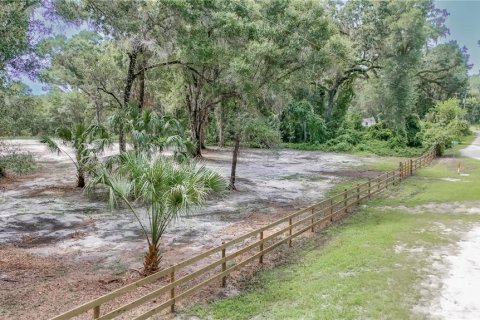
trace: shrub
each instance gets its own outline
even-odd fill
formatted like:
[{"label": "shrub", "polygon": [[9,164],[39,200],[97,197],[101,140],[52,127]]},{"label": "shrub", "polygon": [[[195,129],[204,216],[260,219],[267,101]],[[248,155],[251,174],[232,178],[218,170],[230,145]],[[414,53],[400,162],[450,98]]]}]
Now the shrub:
[{"label": "shrub", "polygon": [[392,130],[388,128],[384,122],[380,122],[376,124],[369,127],[366,132],[366,138],[369,139],[374,139],[379,140],[386,141],[392,138],[393,134],[394,135]]},{"label": "shrub", "polygon": [[266,119],[259,119],[255,118],[253,119],[247,120],[245,125],[243,128],[243,133],[245,141],[248,147],[255,148],[272,148],[279,145],[281,142],[280,132],[270,125]]},{"label": "shrub", "polygon": [[26,174],[30,173],[34,171],[36,167],[34,159],[32,154],[28,152],[22,152],[17,145],[1,141],[0,142],[0,176],[5,176],[7,171],[10,170],[17,174]]},{"label": "shrub", "polygon": [[417,114],[413,114],[406,117],[406,144],[409,146],[413,147],[417,147],[422,145],[422,135],[418,133],[420,133],[422,128],[421,129],[421,124],[419,116]]},{"label": "shrub", "polygon": [[456,119],[454,120],[448,124],[447,129],[449,132],[450,130],[451,135],[457,139],[461,139],[462,137],[467,136],[471,134],[470,126],[468,122],[464,120],[458,120]]},{"label": "shrub", "polygon": [[333,145],[330,147],[330,151],[339,152],[347,152],[353,150],[354,146],[351,144],[345,141],[343,141]]},{"label": "shrub", "polygon": [[283,112],[280,118],[280,130],[283,141],[294,142],[301,142],[320,143],[325,142],[327,134],[327,128],[324,120],[320,115],[316,114],[312,105],[307,101],[291,102]]},{"label": "shrub", "polygon": [[460,107],[458,99],[451,98],[445,101],[437,103],[435,107],[427,116],[427,120],[432,121],[430,122],[437,123],[443,125],[447,125],[454,120],[462,118],[465,114],[465,111]]}]

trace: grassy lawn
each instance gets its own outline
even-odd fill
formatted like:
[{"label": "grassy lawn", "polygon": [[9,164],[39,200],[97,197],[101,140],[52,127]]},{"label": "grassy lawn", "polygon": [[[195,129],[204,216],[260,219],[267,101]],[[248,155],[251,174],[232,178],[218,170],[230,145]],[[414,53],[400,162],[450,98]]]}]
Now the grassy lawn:
[{"label": "grassy lawn", "polygon": [[[480,216],[476,215],[424,212],[413,214],[395,207],[399,205],[413,206],[433,202],[480,200],[480,161],[461,158],[465,170],[470,176],[459,176],[456,172],[455,159],[439,159],[434,166],[420,170],[416,176],[409,178],[398,186],[387,191],[381,198],[371,201],[356,214],[338,225],[323,232],[325,241],[313,240],[292,255],[289,263],[259,273],[254,283],[238,296],[215,301],[205,306],[198,306],[188,311],[187,315],[207,319],[397,319],[422,319],[426,316],[411,310],[425,294],[420,294],[420,284],[428,274],[432,258],[430,253],[458,240],[461,231],[466,231],[472,223],[480,223]],[[455,231],[448,233],[442,232],[442,225]],[[449,182],[443,178],[460,179]]]}]

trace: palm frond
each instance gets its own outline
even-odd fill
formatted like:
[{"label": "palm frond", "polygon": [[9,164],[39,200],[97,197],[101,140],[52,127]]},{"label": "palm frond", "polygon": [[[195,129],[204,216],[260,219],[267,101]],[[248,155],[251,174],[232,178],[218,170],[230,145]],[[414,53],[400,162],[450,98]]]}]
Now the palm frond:
[{"label": "palm frond", "polygon": [[46,136],[43,136],[40,141],[41,143],[46,144],[48,148],[51,152],[55,152],[58,154],[62,153],[61,152],[61,150],[57,143],[50,137]]},{"label": "palm frond", "polygon": [[73,139],[73,135],[72,130],[71,130],[68,128],[58,128],[56,131],[56,135],[65,142],[71,142]]}]

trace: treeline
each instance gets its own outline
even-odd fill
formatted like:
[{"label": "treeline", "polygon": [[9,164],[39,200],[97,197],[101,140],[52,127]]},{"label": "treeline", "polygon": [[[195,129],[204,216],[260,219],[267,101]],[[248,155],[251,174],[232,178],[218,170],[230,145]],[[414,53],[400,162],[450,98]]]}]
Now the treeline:
[{"label": "treeline", "polygon": [[[33,10],[49,10],[68,27],[78,26],[82,31],[70,37],[60,36],[46,38],[32,48],[39,62],[36,75],[50,90],[46,96],[32,97],[23,84],[4,81],[2,93],[0,135],[30,135],[53,134],[60,127],[94,123],[107,125],[118,137],[121,151],[132,138],[132,109],[151,110],[160,116],[176,119],[185,136],[195,145],[193,154],[200,157],[205,144],[233,145],[237,151],[240,146],[271,147],[285,143],[293,147],[339,151],[362,150],[381,154],[414,153],[433,139],[449,142],[462,130],[432,133],[441,102],[449,99],[457,107],[454,128],[465,128],[465,120],[477,123],[480,119],[480,82],[478,77],[468,77],[468,53],[455,42],[446,43],[441,39],[448,31],[444,24],[447,13],[436,8],[431,0],[403,1],[354,0],[343,3],[337,1],[271,0],[267,1],[229,0],[96,1],[92,0],[55,0],[53,6],[41,1],[27,1],[29,10],[22,11],[25,17]],[[20,1],[3,6],[4,15],[19,10]],[[376,124],[369,129],[364,128],[363,118],[373,118]],[[18,18],[18,25],[27,34],[28,21]],[[6,37],[1,50],[13,47]],[[6,29],[5,34],[18,38],[14,31]],[[28,46],[28,40],[17,53]]]}]

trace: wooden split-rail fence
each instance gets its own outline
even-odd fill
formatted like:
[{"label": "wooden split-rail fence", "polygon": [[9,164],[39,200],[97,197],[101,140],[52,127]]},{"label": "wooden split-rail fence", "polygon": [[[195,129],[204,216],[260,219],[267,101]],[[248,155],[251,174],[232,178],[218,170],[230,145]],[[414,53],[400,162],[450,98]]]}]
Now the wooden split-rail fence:
[{"label": "wooden split-rail fence", "polygon": [[[120,316],[130,319],[146,319],[169,308],[173,313],[176,302],[183,300],[203,288],[217,282],[225,288],[229,274],[253,262],[263,263],[266,254],[283,244],[287,244],[292,248],[292,240],[308,231],[321,230],[348,214],[349,208],[359,205],[361,201],[370,198],[405,178],[414,174],[416,170],[429,164],[437,155],[436,148],[432,147],[420,157],[400,162],[399,169],[384,173],[375,178],[344,191],[320,202],[286,216],[267,225],[247,233],[165,269],[141,279],[73,309],[51,319],[56,320],[70,319],[90,311],[93,319],[110,319]],[[142,290],[143,296],[136,298],[132,301],[117,307],[111,304],[116,298],[130,294],[134,291],[147,286],[150,292],[146,293]],[[144,306],[154,300],[163,302],[149,309]],[[141,306],[141,310],[133,314],[130,313]]]}]

